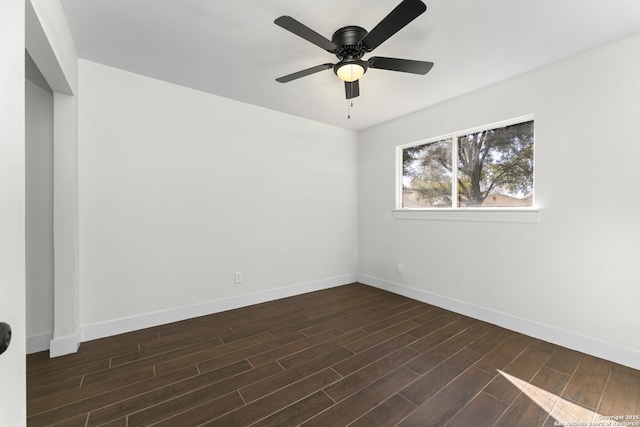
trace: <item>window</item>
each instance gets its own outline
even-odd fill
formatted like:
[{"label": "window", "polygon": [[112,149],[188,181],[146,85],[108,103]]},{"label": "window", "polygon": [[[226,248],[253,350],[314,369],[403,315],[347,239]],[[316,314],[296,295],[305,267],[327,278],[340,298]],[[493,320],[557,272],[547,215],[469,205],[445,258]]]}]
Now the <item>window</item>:
[{"label": "window", "polygon": [[476,208],[524,208],[533,206],[534,130],[534,122],[532,116],[527,118],[506,122],[458,133],[399,148],[401,161],[401,185],[399,189],[398,206],[401,209],[421,208],[435,209],[442,208],[455,209]]}]

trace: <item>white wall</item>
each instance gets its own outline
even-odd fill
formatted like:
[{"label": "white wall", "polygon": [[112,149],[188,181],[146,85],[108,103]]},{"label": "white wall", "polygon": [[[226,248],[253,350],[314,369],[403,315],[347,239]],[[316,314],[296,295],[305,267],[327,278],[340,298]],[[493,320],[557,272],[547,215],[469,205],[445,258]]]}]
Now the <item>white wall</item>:
[{"label": "white wall", "polygon": [[[488,319],[505,319],[508,326],[554,341],[640,368],[640,319],[638,305],[640,298],[640,222],[638,218],[640,203],[636,186],[640,181],[638,123],[640,115],[640,65],[640,35],[561,62],[360,133],[359,148],[359,270],[364,280],[449,304]],[[395,189],[395,146],[531,113],[535,114],[535,200],[541,209],[539,225],[396,220],[392,217]],[[397,262],[404,263],[404,275],[395,272]]]},{"label": "white wall", "polygon": [[77,53],[71,32],[60,0],[27,0],[26,5],[26,46],[32,58],[45,77],[50,87],[56,92],[71,94],[76,92],[78,76],[77,65]]},{"label": "white wall", "polygon": [[[50,342],[50,355],[54,357],[76,351],[80,341],[79,318],[79,244],[77,138],[77,82],[77,55],[73,41],[60,0],[30,0],[25,2],[25,44],[30,55],[53,91],[54,99],[54,198],[53,202],[54,222],[54,331],[53,338]],[[42,347],[40,337],[29,340],[29,349],[33,350]]]},{"label": "white wall", "polygon": [[[48,348],[49,342],[53,336],[54,266],[53,237],[53,95],[47,83],[29,56],[27,54],[26,69],[26,106],[25,110],[26,130],[26,288],[26,307],[27,317],[26,328],[28,340],[28,352],[40,351]],[[40,346],[34,345],[37,340]]]},{"label": "white wall", "polygon": [[7,351],[0,356],[0,426],[26,426],[26,374],[25,351],[26,346],[25,313],[25,132],[24,107],[25,77],[24,58],[25,44],[24,40],[25,22],[24,2],[20,0],[0,1],[0,187],[0,321],[10,324],[13,330],[12,342]]},{"label": "white wall", "polygon": [[[166,310],[307,283],[352,280],[356,271],[357,215],[357,137],[355,133],[211,95],[87,61],[81,60],[79,111],[81,324],[83,328]],[[243,272],[243,284],[233,284],[235,271]],[[122,331],[105,327],[99,334]]]}]

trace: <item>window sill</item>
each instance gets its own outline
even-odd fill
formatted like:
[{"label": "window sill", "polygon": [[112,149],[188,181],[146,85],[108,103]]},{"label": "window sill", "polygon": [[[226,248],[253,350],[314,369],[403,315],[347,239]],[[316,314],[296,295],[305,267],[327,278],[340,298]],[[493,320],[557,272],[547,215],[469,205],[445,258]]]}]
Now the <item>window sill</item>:
[{"label": "window sill", "polygon": [[519,208],[515,209],[501,208],[465,208],[463,209],[393,209],[393,219],[408,220],[450,221],[465,222],[511,223],[532,224],[539,224],[539,208]]}]

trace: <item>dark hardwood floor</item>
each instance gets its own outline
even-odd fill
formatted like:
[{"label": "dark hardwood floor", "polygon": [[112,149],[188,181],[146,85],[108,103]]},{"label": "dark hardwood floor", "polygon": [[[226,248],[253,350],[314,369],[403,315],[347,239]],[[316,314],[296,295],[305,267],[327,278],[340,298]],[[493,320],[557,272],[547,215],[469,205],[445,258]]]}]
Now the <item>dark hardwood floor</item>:
[{"label": "dark hardwood floor", "polygon": [[640,423],[640,372],[387,292],[358,283],[107,338],[81,344],[79,353],[49,360],[47,351],[27,356],[28,426],[296,426],[551,426],[574,422],[607,425],[604,416],[624,416],[618,423]]}]

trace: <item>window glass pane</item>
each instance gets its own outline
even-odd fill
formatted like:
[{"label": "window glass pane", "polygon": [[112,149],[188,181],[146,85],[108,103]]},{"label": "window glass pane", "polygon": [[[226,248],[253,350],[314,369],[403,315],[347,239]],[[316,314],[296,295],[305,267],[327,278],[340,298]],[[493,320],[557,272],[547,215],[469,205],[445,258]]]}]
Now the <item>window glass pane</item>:
[{"label": "window glass pane", "polygon": [[534,129],[533,121],[518,124],[465,135],[458,138],[458,207],[522,207],[531,206],[533,201],[533,163]]},{"label": "window glass pane", "polygon": [[404,149],[403,154],[402,201],[402,207],[407,208],[453,207],[451,198],[453,177],[452,170],[452,139],[444,140]]}]

